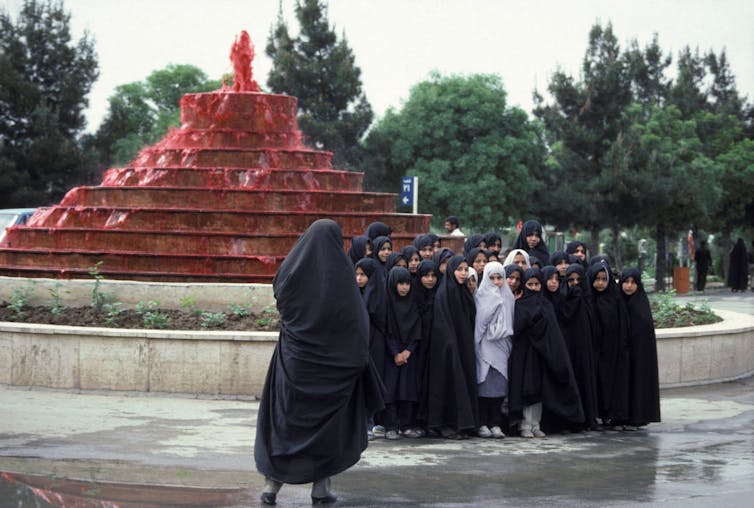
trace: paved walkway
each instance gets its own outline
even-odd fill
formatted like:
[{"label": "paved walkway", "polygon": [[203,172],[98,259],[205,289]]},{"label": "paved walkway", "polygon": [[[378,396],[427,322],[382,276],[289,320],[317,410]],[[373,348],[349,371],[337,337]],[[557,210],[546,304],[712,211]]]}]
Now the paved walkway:
[{"label": "paved walkway", "polygon": [[[541,441],[512,438],[501,440],[475,439],[459,442],[436,439],[374,441],[356,466],[334,479],[334,489],[340,498],[338,506],[625,506],[661,504],[665,506],[751,506],[754,490],[754,378],[739,381],[702,387],[665,390],[662,394],[663,422],[638,432],[613,432],[549,436]],[[263,479],[254,470],[252,451],[257,402],[203,399],[136,393],[97,393],[0,386],[0,473],[0,506],[256,506]],[[754,294],[735,294],[715,291],[703,296],[714,307],[754,314]],[[279,497],[279,506],[309,506],[309,486],[285,486]],[[699,298],[693,294],[678,299]]]}]

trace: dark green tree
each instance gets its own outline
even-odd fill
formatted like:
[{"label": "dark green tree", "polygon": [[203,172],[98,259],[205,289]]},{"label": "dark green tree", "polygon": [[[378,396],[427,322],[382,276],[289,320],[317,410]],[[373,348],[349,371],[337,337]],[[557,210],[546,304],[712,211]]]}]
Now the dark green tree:
[{"label": "dark green tree", "polygon": [[70,15],[64,10],[62,2],[26,0],[15,22],[6,10],[0,11],[0,166],[2,173],[0,180],[0,201],[6,206],[28,206],[49,204],[57,200],[72,186],[86,180],[88,162],[77,137],[85,126],[84,111],[88,104],[87,96],[98,75],[98,65],[93,41],[87,33],[76,42],[72,41],[70,30]]},{"label": "dark green tree", "polygon": [[210,91],[220,88],[221,84],[220,80],[209,80],[204,72],[192,65],[179,65],[171,64],[163,69],[154,71],[142,82],[135,82],[118,86],[113,96],[109,97],[109,107],[103,122],[89,143],[98,150],[100,168],[107,168],[114,164],[123,164],[133,159],[143,147],[155,142],[164,136],[170,127],[178,126],[180,122],[179,99],[186,93]]},{"label": "dark green tree", "polygon": [[367,157],[365,167],[368,178],[378,189],[396,191],[402,176],[419,176],[419,211],[433,213],[438,226],[446,215],[459,215],[470,230],[482,231],[508,224],[509,218],[535,213],[531,206],[533,194],[540,186],[544,152],[542,134],[538,125],[530,121],[523,110],[506,106],[506,94],[501,79],[494,75],[451,76],[446,78],[435,73],[429,79],[414,86],[400,111],[391,110],[371,129],[366,141]]},{"label": "dark green tree", "polygon": [[373,119],[372,109],[362,90],[361,72],[344,35],[339,40],[328,21],[326,6],[319,0],[297,1],[295,10],[300,30],[295,38],[291,38],[281,13],[269,36],[265,53],[272,58],[273,66],[268,76],[267,84],[273,92],[291,95],[298,98],[300,128],[308,139],[315,147],[334,152],[334,163],[349,168],[358,168],[362,155],[360,141]]},{"label": "dark green tree", "polygon": [[669,102],[675,105],[681,112],[683,119],[691,119],[698,113],[708,109],[707,94],[704,89],[704,80],[706,76],[706,71],[703,58],[697,49],[693,51],[687,46],[680,51],[677,61],[677,75],[669,91]]},{"label": "dark green tree", "polygon": [[[535,115],[544,122],[553,158],[548,165],[555,171],[548,176],[552,181],[552,192],[541,196],[545,199],[538,204],[548,219],[565,218],[573,225],[590,230],[593,245],[599,244],[599,229],[610,225],[605,222],[611,218],[618,218],[610,200],[606,201],[605,186],[610,186],[606,155],[623,129],[623,113],[632,101],[629,65],[622,55],[612,26],[609,22],[605,27],[595,24],[590,30],[588,46],[583,60],[580,79],[576,79],[559,70],[551,78],[547,89],[553,99],[552,104],[545,104],[543,97],[535,91]],[[562,198],[550,199],[559,194]]]}]

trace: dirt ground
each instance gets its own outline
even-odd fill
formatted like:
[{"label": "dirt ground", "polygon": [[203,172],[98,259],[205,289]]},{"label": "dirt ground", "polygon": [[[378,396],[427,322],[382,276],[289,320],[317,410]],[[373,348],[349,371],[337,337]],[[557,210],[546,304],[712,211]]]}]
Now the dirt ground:
[{"label": "dirt ground", "polygon": [[201,330],[262,331],[279,331],[279,316],[275,310],[267,310],[257,314],[240,311],[212,313],[206,312],[151,308],[143,310],[108,308],[97,311],[92,306],[76,307],[65,307],[54,313],[52,307],[38,306],[25,306],[20,309],[13,308],[5,301],[0,306],[0,321],[95,327],[128,328],[144,329]]}]

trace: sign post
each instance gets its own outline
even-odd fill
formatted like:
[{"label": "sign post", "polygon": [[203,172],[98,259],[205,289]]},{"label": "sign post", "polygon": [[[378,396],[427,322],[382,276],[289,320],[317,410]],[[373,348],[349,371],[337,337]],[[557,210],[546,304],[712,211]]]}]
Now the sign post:
[{"label": "sign post", "polygon": [[412,177],[408,176],[406,177],[402,177],[401,182],[401,204],[404,206],[412,206],[413,210],[413,214],[418,214],[418,177]]}]

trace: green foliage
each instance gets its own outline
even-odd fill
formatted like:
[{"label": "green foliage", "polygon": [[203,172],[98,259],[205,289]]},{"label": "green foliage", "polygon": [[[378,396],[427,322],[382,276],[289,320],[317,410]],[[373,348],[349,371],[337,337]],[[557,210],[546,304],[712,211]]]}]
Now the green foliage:
[{"label": "green foliage", "polygon": [[179,303],[180,307],[191,314],[195,315],[199,315],[203,312],[197,307],[196,298],[192,295],[188,295],[179,299]]},{"label": "green foliage", "polygon": [[261,317],[258,317],[256,321],[258,326],[265,327],[271,324],[273,320],[277,317],[277,311],[275,307],[266,307],[262,312]]},{"label": "green foliage", "polygon": [[192,65],[179,65],[171,64],[162,69],[154,71],[142,82],[134,82],[118,86],[114,95],[109,98],[109,109],[102,124],[90,142],[99,151],[101,164],[105,167],[115,164],[123,164],[133,159],[144,146],[154,143],[164,136],[169,128],[178,126],[180,121],[179,100],[186,93],[211,91],[220,88],[221,84],[219,80],[209,80],[204,72]]},{"label": "green foliage", "polygon": [[112,327],[117,327],[118,322],[118,318],[123,309],[121,309],[121,302],[113,302],[111,303],[107,303],[103,305],[103,309],[105,312],[105,317],[104,319],[107,326]]},{"label": "green foliage", "polygon": [[163,329],[169,326],[171,319],[168,315],[159,311],[159,301],[139,301],[134,308],[135,312],[143,318],[143,323],[146,328],[157,329]]},{"label": "green foliage", "polygon": [[[51,313],[54,315],[59,315],[65,310],[65,306],[63,305],[60,291],[63,286],[62,282],[56,282],[53,287],[48,289],[50,294],[53,299],[53,304],[50,309]],[[70,293],[67,290],[66,293]]]},{"label": "green foliage", "polygon": [[496,228],[507,222],[507,215],[516,215],[528,211],[529,202],[539,187],[539,176],[543,167],[544,147],[538,126],[530,122],[523,110],[507,107],[505,90],[499,77],[491,75],[449,76],[434,74],[429,79],[414,86],[400,112],[390,110],[371,130],[366,140],[367,160],[364,167],[372,182],[382,190],[395,190],[402,176],[419,176],[419,211],[433,213],[438,224],[448,215],[459,215],[468,226],[463,230]]},{"label": "green foliage", "polygon": [[326,5],[319,0],[302,0],[297,2],[295,10],[300,30],[296,37],[291,37],[281,13],[268,38],[266,52],[272,60],[272,68],[269,73],[267,84],[273,92],[290,94],[298,98],[299,116],[298,120],[302,131],[313,145],[333,152],[335,165],[344,165],[349,168],[358,166],[361,158],[359,141],[371,123],[373,116],[372,110],[362,90],[360,69],[355,63],[355,58],[344,36],[339,40],[328,21]]},{"label": "green foliage", "polygon": [[225,313],[221,312],[202,312],[200,316],[200,323],[202,328],[218,328],[222,326],[226,321],[226,317]]},{"label": "green foliage", "polygon": [[84,182],[88,176],[88,159],[76,138],[85,126],[84,110],[87,105],[87,96],[98,75],[98,66],[93,41],[87,33],[77,41],[71,41],[70,16],[59,1],[26,0],[15,21],[5,9],[0,9],[0,140],[0,200],[5,207],[43,205],[56,201],[72,186]]},{"label": "green foliage", "polygon": [[17,319],[22,319],[26,314],[25,310],[28,305],[30,299],[34,296],[36,283],[34,280],[29,280],[28,285],[24,288],[17,287],[13,291],[8,306],[15,314]]},{"label": "green foliage", "polygon": [[104,278],[100,271],[101,266],[103,265],[103,261],[99,261],[93,266],[89,267],[88,272],[90,276],[94,278],[95,281],[92,289],[91,298],[91,305],[97,312],[101,311],[103,305],[109,296],[100,290],[101,288],[101,282]]},{"label": "green foliage", "polygon": [[251,315],[251,306],[250,302],[245,304],[229,304],[228,307],[229,312],[235,317],[242,318]]},{"label": "green foliage", "polygon": [[697,308],[690,302],[683,307],[676,303],[674,299],[676,295],[674,290],[663,293],[658,293],[651,295],[650,302],[655,325],[655,328],[669,328],[707,324],[718,322],[722,320],[710,308],[706,301]]}]

